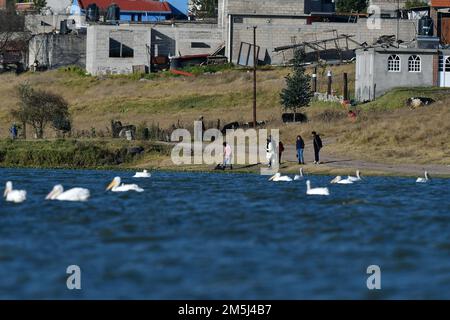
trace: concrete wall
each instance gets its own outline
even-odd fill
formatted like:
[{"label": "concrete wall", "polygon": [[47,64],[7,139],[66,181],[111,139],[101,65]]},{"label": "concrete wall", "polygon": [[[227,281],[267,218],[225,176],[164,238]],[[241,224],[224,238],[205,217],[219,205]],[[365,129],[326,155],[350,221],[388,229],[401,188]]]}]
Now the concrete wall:
[{"label": "concrete wall", "polygon": [[74,35],[70,34],[66,35],[52,34],[40,34],[32,37],[29,43],[28,58],[28,68],[37,60],[41,66],[46,66],[49,68],[57,68],[70,65],[77,65],[83,68],[86,66],[86,35]]},{"label": "concrete wall", "polygon": [[374,57],[375,53],[374,50],[370,50],[366,51],[362,50],[357,50],[356,54],[355,77],[355,97],[357,101],[372,101],[374,98],[374,74],[373,76],[374,68]]},{"label": "concrete wall", "polygon": [[[241,23],[232,23],[230,30],[227,31],[227,44],[230,43],[227,54],[233,63],[237,63],[241,42],[253,43],[253,31],[249,26],[257,25],[257,44],[261,47],[259,59],[272,64],[282,64],[289,61],[292,56],[292,50],[281,52],[274,52],[274,48],[300,42],[334,38],[335,34],[329,30],[336,30],[338,34],[345,34],[356,35],[352,38],[360,43],[366,42],[371,44],[382,35],[392,35],[397,33],[397,20],[386,19],[382,21],[382,29],[378,30],[368,28],[366,19],[359,19],[358,23],[320,23],[306,24],[306,18],[275,18],[271,19],[256,17],[244,17]],[[410,20],[400,20],[400,39],[407,41],[415,40],[416,30],[416,25],[414,21]],[[345,47],[347,43],[343,40],[338,42],[341,47]],[[348,43],[350,49],[358,47],[352,42]]]},{"label": "concrete wall", "polygon": [[[125,25],[118,26],[98,25],[93,25],[88,27],[87,33],[86,54],[86,68],[87,72],[94,75],[99,74],[122,74],[131,73],[134,65],[149,65],[150,55],[149,56],[147,45],[150,45],[150,28],[130,28]],[[131,58],[126,58],[110,57],[110,38],[120,38],[122,37],[127,38],[126,45],[132,47],[135,55]]]},{"label": "concrete wall", "polygon": [[[173,56],[176,55],[187,55],[211,53],[215,51],[223,42],[222,39],[222,35],[216,24],[201,24],[177,23],[172,25],[162,24],[153,25],[152,32],[152,50],[155,50],[155,45],[157,45],[159,55]],[[192,43],[204,44],[202,48],[192,48]]]},{"label": "concrete wall", "polygon": [[[369,101],[380,96],[390,90],[397,87],[410,87],[433,86],[435,82],[433,70],[434,60],[438,53],[437,50],[403,49],[392,49],[380,51],[382,49],[369,49],[368,51],[358,50],[357,53],[355,94],[357,101]],[[421,72],[409,72],[408,67],[408,60],[411,55],[418,55],[421,59]],[[400,72],[388,72],[388,57],[393,54],[400,56]]]},{"label": "concrete wall", "polygon": [[[177,23],[175,24],[131,25],[123,24],[119,26],[101,25],[93,25],[88,27],[87,32],[87,51],[86,66],[87,72],[94,74],[122,74],[131,73],[134,65],[141,65],[150,66],[150,55],[168,56],[213,53],[222,43],[221,34],[215,24],[199,24]],[[131,34],[133,39],[129,44],[134,50],[134,58],[113,58],[109,57],[109,40],[114,32],[121,32]],[[191,47],[194,42],[202,45],[202,48]]]}]

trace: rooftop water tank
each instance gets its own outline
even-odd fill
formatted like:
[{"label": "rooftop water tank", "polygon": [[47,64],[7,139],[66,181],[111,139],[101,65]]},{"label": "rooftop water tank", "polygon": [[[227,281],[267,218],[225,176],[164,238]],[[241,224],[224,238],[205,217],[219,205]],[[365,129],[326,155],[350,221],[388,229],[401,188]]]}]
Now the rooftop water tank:
[{"label": "rooftop water tank", "polygon": [[433,22],[432,18],[428,16],[423,16],[425,17],[420,18],[418,24],[418,35],[423,36],[433,36]]},{"label": "rooftop water tank", "polygon": [[86,20],[89,21],[95,22],[99,21],[99,8],[95,3],[91,3],[93,4],[88,5],[86,11]]},{"label": "rooftop water tank", "polygon": [[106,13],[106,21],[119,21],[120,19],[120,9],[118,5],[114,4],[113,4],[109,6]]}]

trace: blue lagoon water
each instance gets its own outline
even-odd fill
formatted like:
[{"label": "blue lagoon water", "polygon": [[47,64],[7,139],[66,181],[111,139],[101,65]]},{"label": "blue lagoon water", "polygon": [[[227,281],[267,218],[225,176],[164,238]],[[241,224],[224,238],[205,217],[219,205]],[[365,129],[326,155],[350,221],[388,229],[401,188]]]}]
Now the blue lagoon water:
[{"label": "blue lagoon water", "polygon": [[[351,185],[330,186],[331,197],[306,197],[304,180],[287,183],[271,183],[263,176],[250,174],[176,173],[155,172],[151,179],[132,179],[130,172],[10,169],[0,169],[0,184],[12,179],[16,188],[28,190],[28,200],[23,204],[0,203],[0,299],[109,299],[114,298],[175,299],[357,299],[450,298],[450,180],[434,179],[430,184],[418,185],[410,178],[367,177],[363,182]],[[92,197],[86,204],[42,200],[56,182],[67,187],[89,187]],[[113,194],[104,191],[107,184],[117,174],[126,182],[136,182],[145,189],[144,193]],[[68,290],[66,286],[66,267],[77,264],[81,269],[81,290]],[[366,285],[368,265],[378,265],[381,269],[381,290],[369,291]],[[331,176],[310,176],[313,186],[326,186]]]}]

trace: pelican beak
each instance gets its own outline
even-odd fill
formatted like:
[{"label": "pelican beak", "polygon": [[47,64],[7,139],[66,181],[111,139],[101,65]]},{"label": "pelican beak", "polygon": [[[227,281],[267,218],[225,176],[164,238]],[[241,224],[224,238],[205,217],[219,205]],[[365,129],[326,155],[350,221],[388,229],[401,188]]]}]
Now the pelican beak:
[{"label": "pelican beak", "polygon": [[51,200],[53,196],[55,193],[55,192],[53,189],[45,198],[45,200]]},{"label": "pelican beak", "polygon": [[107,186],[106,191],[107,191],[111,190],[115,185],[115,181],[114,180]]},{"label": "pelican beak", "polygon": [[268,179],[269,181],[273,181],[275,177],[276,176],[273,176]]},{"label": "pelican beak", "polygon": [[9,191],[6,187],[4,191],[3,197],[6,197]]}]

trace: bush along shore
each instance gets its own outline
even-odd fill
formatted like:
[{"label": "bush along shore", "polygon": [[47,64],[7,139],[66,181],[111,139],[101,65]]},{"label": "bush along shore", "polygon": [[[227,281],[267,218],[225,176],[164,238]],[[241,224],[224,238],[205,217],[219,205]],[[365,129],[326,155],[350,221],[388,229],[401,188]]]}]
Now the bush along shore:
[{"label": "bush along shore", "polygon": [[170,146],[147,141],[143,142],[137,141],[111,140],[69,140],[63,139],[48,141],[50,140],[39,140],[31,141],[6,139],[0,141],[0,167],[28,167],[51,168],[111,168],[132,166],[135,163],[148,157],[168,156],[170,153]]}]

